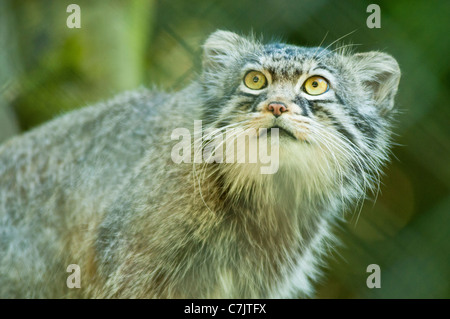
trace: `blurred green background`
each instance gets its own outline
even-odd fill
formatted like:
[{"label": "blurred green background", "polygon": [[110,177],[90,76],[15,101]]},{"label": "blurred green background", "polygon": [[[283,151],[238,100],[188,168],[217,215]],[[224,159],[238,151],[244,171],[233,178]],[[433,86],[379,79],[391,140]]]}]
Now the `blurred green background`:
[{"label": "blurred green background", "polygon": [[[449,55],[450,1],[339,1],[267,0],[211,1],[189,0],[162,1],[134,0],[88,1],[0,0],[0,142],[14,135],[32,128],[62,113],[111,97],[119,92],[141,86],[155,86],[168,90],[177,90],[190,82],[200,68],[201,44],[215,29],[225,29],[245,34],[252,31],[268,40],[275,38],[298,45],[318,46],[326,35],[324,46],[353,31],[343,42],[357,44],[356,51],[380,50],[392,54],[398,61],[403,72],[396,104],[400,112],[395,132],[394,158],[387,168],[378,198],[366,201],[358,218],[358,210],[352,213],[347,224],[342,224],[338,232],[344,243],[328,259],[328,267],[318,289],[318,298],[450,298],[450,165],[450,90]],[[381,7],[381,29],[370,29],[366,26],[367,6],[375,2]],[[70,29],[66,27],[67,5],[75,3],[81,7],[81,29]],[[378,264],[381,269],[381,288],[369,289],[366,285],[368,264]]]}]

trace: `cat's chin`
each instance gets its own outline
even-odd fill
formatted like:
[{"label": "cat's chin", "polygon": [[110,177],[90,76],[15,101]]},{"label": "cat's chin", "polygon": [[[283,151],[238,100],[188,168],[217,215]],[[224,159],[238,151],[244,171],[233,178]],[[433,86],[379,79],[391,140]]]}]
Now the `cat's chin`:
[{"label": "cat's chin", "polygon": [[278,132],[278,135],[281,143],[288,141],[292,141],[303,142],[309,145],[309,140],[308,136],[310,132],[309,133],[308,123],[301,122],[295,121],[290,118],[279,117],[279,118],[270,119],[270,123],[267,129],[268,134],[273,135],[275,128]]},{"label": "cat's chin", "polygon": [[278,129],[279,134],[280,138],[287,138],[294,139],[298,139],[294,134],[294,133],[289,130],[286,129],[277,125],[274,126],[270,128],[269,133],[270,135],[272,131],[271,129]]},{"label": "cat's chin", "polygon": [[278,137],[280,145],[288,144],[293,143],[299,143],[310,144],[310,143],[307,136],[308,135],[301,131],[287,129],[277,125],[268,129],[268,136],[269,136],[273,137],[273,133],[272,129],[277,129],[278,131]]}]

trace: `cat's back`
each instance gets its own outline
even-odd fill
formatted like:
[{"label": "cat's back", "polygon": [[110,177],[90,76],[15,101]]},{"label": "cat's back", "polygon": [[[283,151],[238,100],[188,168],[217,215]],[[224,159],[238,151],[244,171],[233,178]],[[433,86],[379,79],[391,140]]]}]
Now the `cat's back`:
[{"label": "cat's back", "polygon": [[159,144],[167,142],[168,131],[184,117],[180,113],[177,95],[145,89],[122,93],[111,100],[68,113],[9,141],[0,146],[0,297],[50,297],[60,295],[63,291],[47,290],[42,283],[51,281],[64,283],[65,259],[70,263],[74,255],[83,252],[77,248],[89,235],[87,229],[98,223],[105,209],[116,197],[122,185],[142,158]]},{"label": "cat's back", "polygon": [[[114,191],[140,158],[156,143],[160,142],[167,127],[167,121],[176,122],[176,97],[170,94],[144,89],[124,93],[106,102],[80,109],[61,116],[21,136],[16,137],[8,141],[0,147],[0,216],[7,217],[20,222],[28,212],[33,213],[50,200],[62,202],[80,192],[97,199]],[[170,106],[170,111],[165,110],[160,105]]]}]

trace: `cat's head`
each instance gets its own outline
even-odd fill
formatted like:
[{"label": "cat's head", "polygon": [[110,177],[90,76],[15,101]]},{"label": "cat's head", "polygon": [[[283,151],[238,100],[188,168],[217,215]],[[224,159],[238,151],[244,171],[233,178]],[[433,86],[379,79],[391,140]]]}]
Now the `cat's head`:
[{"label": "cat's head", "polygon": [[253,38],[245,38],[231,32],[217,31],[208,38],[204,45],[203,70],[201,80],[204,102],[204,121],[212,128],[240,127],[245,128],[280,128],[280,150],[290,164],[298,166],[300,171],[313,170],[312,176],[320,176],[319,171],[326,171],[329,167],[342,180],[352,174],[367,174],[367,179],[373,178],[369,175],[377,171],[385,159],[389,141],[390,116],[400,77],[399,67],[395,59],[386,53],[372,52],[355,54],[317,47],[308,48],[278,43],[263,44]]}]

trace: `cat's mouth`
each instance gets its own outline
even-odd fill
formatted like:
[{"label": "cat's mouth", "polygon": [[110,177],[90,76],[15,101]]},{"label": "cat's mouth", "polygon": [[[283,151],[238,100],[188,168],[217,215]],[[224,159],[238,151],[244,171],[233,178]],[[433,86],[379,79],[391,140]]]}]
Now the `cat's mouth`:
[{"label": "cat's mouth", "polygon": [[[270,129],[275,128],[279,129],[279,134],[282,135],[288,136],[297,140],[297,137],[290,131],[278,125],[273,125],[275,126],[270,127]],[[269,130],[268,130],[269,132],[271,131]]]}]

